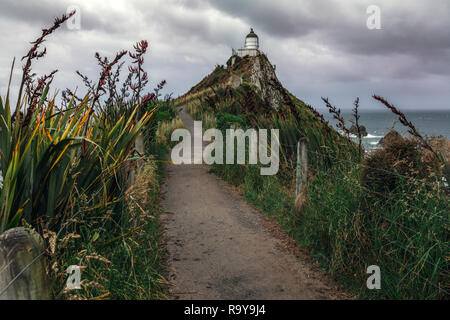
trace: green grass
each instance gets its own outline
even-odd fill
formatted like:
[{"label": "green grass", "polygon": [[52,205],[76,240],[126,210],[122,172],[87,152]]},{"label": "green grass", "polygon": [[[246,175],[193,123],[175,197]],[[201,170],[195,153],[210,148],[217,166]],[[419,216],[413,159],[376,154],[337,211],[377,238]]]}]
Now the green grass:
[{"label": "green grass", "polygon": [[[301,101],[291,96],[297,115],[284,106],[282,116],[263,114],[257,99],[252,98],[251,87],[243,86],[225,93],[216,89],[216,124],[223,130],[233,125],[242,127],[275,128],[280,129],[280,170],[276,176],[260,176],[258,165],[213,165],[211,170],[228,182],[239,187],[245,199],[277,222],[300,246],[307,248],[319,265],[347,289],[361,299],[447,299],[449,291],[449,205],[448,198],[442,191],[443,184],[424,171],[427,166],[420,159],[420,155],[408,141],[400,142],[405,150],[405,156],[398,155],[398,147],[386,151],[386,158],[393,163],[384,165],[391,173],[364,169],[360,164],[356,145],[338,134],[324,123]],[[308,200],[300,213],[295,206],[295,165],[296,143],[300,137],[306,137],[308,142],[309,174],[307,189]],[[365,272],[370,265],[378,265],[381,269],[381,290],[369,290],[365,284],[369,275]],[[214,112],[204,103],[192,101],[191,114],[201,119],[204,114]],[[377,179],[383,184],[388,175],[395,188],[381,195],[379,186],[367,179]],[[395,175],[400,162],[404,168],[403,174],[411,175],[412,179]],[[244,110],[257,110],[247,114]],[[404,160],[412,156],[409,163]],[[422,172],[426,177],[416,174]]]},{"label": "green grass", "polygon": [[[137,175],[135,185],[127,193],[124,201],[119,202],[107,210],[108,214],[98,219],[91,219],[82,214],[78,216],[75,232],[66,234],[69,239],[65,244],[62,240],[59,248],[53,257],[52,266],[54,281],[53,286],[57,299],[164,299],[167,283],[164,278],[165,271],[164,250],[160,220],[159,195],[159,187],[163,172],[161,162],[150,161],[145,164],[141,174]],[[82,266],[82,290],[60,291],[64,286],[64,270],[70,265]],[[86,211],[91,207],[86,202]]]},{"label": "green grass", "polygon": [[[22,121],[14,121],[10,109],[9,97],[0,101],[0,143],[2,147],[0,155],[3,183],[0,192],[0,231],[19,226],[25,226],[37,230],[44,238],[47,250],[48,274],[51,281],[52,295],[59,299],[164,299],[164,268],[158,202],[162,163],[158,157],[167,152],[167,146],[156,144],[156,120],[170,118],[171,109],[153,105],[146,110],[139,106],[111,106],[107,118],[101,113],[94,113],[88,104],[88,97],[78,104],[72,99],[67,109],[60,112],[55,111],[54,100],[44,101],[49,89],[48,84],[38,107],[32,112],[27,126]],[[82,290],[65,292],[66,270],[69,265],[82,266]],[[146,151],[148,159],[143,159],[134,152],[136,139],[141,132],[146,135],[146,141],[152,142]],[[136,183],[130,183],[130,176],[138,161],[143,167],[136,176]],[[17,109],[15,115],[18,120],[20,110],[26,111],[26,99],[24,105]],[[83,135],[85,126],[89,129]]]},{"label": "green grass", "polygon": [[[157,98],[166,81],[159,83],[153,94],[141,100],[140,93],[146,83],[145,79],[147,75],[141,67],[147,42],[143,40],[135,46],[136,55],[131,54],[140,71],[131,68],[128,80],[137,72],[137,86],[125,82],[120,94],[116,88],[123,62],[112,69],[128,52],[120,50],[112,61],[95,54],[101,68],[97,85],[89,85],[88,95],[79,98],[68,89],[63,92],[61,105],[57,105],[54,98],[47,95],[55,72],[38,78],[31,72],[32,62],[45,56],[46,50],[39,51],[43,42],[68,19],[70,14],[55,19],[52,27],[42,29],[42,33],[22,60],[26,58],[16,104],[9,101],[15,58],[12,65],[6,97],[0,99],[0,229],[0,233],[12,228],[23,226],[37,231],[45,240],[46,270],[51,282],[51,295],[60,299],[152,299],[164,298],[164,270],[161,226],[159,222],[159,186],[162,173],[160,156],[167,153],[167,148],[157,137],[158,122],[171,120],[176,113],[168,95],[164,100]],[[65,291],[66,271],[71,264],[82,267],[81,290]],[[133,91],[132,97],[128,99],[128,85]],[[94,83],[80,74],[85,83]],[[109,99],[101,98],[108,91]],[[142,151],[142,139],[146,149]]]},{"label": "green grass", "polygon": [[[58,299],[128,299],[135,300],[166,299],[167,283],[164,277],[166,271],[165,256],[159,206],[160,186],[164,173],[163,164],[166,158],[169,147],[159,135],[153,138],[147,135],[146,153],[148,157],[137,172],[134,184],[123,191],[122,197],[92,218],[92,204],[82,197],[80,203],[80,210],[75,221],[65,233],[50,262],[54,294]],[[63,291],[66,276],[64,271],[70,265],[82,266],[82,290]],[[156,118],[170,125],[174,118],[167,115],[167,108],[161,108],[163,115],[156,114]],[[144,131],[149,135],[156,133],[155,124],[149,123]]]},{"label": "green grass", "polygon": [[[327,271],[349,290],[362,299],[443,299],[447,297],[449,264],[448,259],[448,201],[442,198],[422,184],[403,183],[389,201],[375,200],[359,184],[360,169],[356,167],[336,167],[326,172],[321,172],[308,184],[308,199],[306,208],[299,214],[294,205],[294,195],[292,189],[286,188],[286,180],[276,176],[260,176],[258,167],[254,165],[214,165],[212,171],[218,174],[227,181],[239,186],[246,200],[275,220],[283,229],[303,247],[307,248],[323,269]],[[366,268],[372,264],[380,266],[382,274],[382,290],[368,290],[366,286],[367,275]],[[407,197],[408,193],[419,195],[412,199]]]}]

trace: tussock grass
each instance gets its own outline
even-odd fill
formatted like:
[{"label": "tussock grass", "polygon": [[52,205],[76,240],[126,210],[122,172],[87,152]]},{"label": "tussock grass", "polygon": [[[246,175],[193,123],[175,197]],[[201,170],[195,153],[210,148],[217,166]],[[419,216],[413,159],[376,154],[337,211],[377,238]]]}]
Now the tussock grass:
[{"label": "tussock grass", "polygon": [[[340,135],[328,125],[316,110],[287,93],[285,97],[289,105],[282,106],[280,111],[268,113],[252,95],[250,87],[244,85],[236,89],[217,90],[214,108],[198,99],[191,108],[191,114],[203,119],[205,114],[215,114],[217,125],[224,120],[244,116],[244,121],[233,122],[243,128],[278,128],[280,132],[280,172],[275,176],[259,176],[259,165],[213,165],[211,170],[230,183],[239,186],[246,199],[280,224],[284,230],[302,246],[308,249],[321,266],[347,288],[363,299],[447,299],[449,290],[449,204],[445,186],[441,179],[442,173],[434,161],[426,162],[423,158],[423,140],[401,142],[404,153],[397,147],[388,147],[371,156],[386,159],[386,163],[378,163],[375,158],[364,157],[360,148],[346,137]],[[295,207],[295,180],[296,144],[300,137],[306,137],[308,142],[309,176],[306,191],[307,199],[300,213]],[[367,275],[366,268],[374,264],[381,267],[382,290],[369,290],[366,286]],[[226,123],[221,129],[229,127],[230,123]]]},{"label": "tussock grass", "polygon": [[[301,213],[297,212],[294,203],[293,175],[290,180],[275,176],[260,176],[258,165],[214,165],[212,170],[229,182],[239,186],[246,199],[280,224],[286,232],[302,246],[309,249],[311,254],[320,264],[327,271],[361,298],[380,299],[442,299],[447,297],[449,264],[446,258],[449,252],[448,237],[449,223],[448,214],[449,210],[448,199],[442,196],[437,187],[431,188],[426,184],[413,180],[404,179],[399,184],[395,192],[386,199],[374,198],[372,190],[363,188],[360,184],[361,167],[340,166],[324,171],[318,171],[309,183],[307,189],[308,199]],[[380,266],[382,274],[382,290],[368,290],[366,286],[367,275],[366,268],[373,264]]]},{"label": "tussock grass", "polygon": [[[164,266],[163,262],[164,248],[161,242],[162,232],[159,220],[159,212],[158,203],[161,169],[158,164],[150,159],[142,168],[136,176],[135,184],[126,190],[124,200],[108,207],[104,215],[94,218],[90,217],[91,205],[87,200],[80,208],[79,212],[70,229],[74,230],[56,243],[56,249],[51,258],[51,266],[50,273],[54,281],[55,296],[61,299],[165,299],[164,293],[167,282],[164,278]],[[65,270],[70,265],[77,265],[82,267],[82,289],[75,291],[64,291]]]},{"label": "tussock grass", "polygon": [[[130,69],[130,74],[120,93],[115,88],[125,51],[119,52],[112,61],[95,54],[101,70],[99,80],[94,84],[79,72],[89,92],[82,98],[68,90],[64,91],[62,106],[57,106],[55,98],[49,98],[48,94],[55,71],[38,79],[37,84],[31,71],[32,62],[44,56],[46,51],[38,51],[45,39],[71,15],[55,20],[53,27],[42,30],[42,36],[35,41],[26,58],[16,109],[12,111],[9,87],[5,99],[0,98],[0,165],[2,181],[0,188],[0,233],[10,228],[24,226],[35,229],[46,241],[47,271],[52,281],[52,293],[55,298],[84,299],[164,299],[163,263],[158,201],[160,180],[162,173],[159,157],[167,152],[167,147],[156,140],[157,123],[163,119],[171,121],[174,109],[169,95],[162,101],[159,93],[166,81],[159,83],[152,94],[143,95],[143,90],[148,80],[142,65],[147,46],[147,41],[141,41],[134,47],[136,52],[129,55],[139,64]],[[82,266],[82,289],[78,291],[64,291],[68,265]],[[145,151],[137,147],[137,140],[144,141]],[[128,87],[134,91],[128,100]],[[109,92],[108,100],[101,98]]]},{"label": "tussock grass", "polygon": [[157,138],[157,142],[164,144],[170,144],[171,139],[171,135],[174,130],[184,127],[184,123],[178,118],[174,118],[173,120],[160,122],[158,125],[158,128],[156,134]]}]

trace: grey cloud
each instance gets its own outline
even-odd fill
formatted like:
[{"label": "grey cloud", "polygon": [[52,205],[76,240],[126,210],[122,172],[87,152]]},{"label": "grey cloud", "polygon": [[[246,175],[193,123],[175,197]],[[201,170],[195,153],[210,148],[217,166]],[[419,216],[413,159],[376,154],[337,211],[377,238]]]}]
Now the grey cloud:
[{"label": "grey cloud", "polygon": [[[78,0],[74,1],[69,0],[57,1],[51,0],[29,1],[6,0],[2,0],[1,9],[2,18],[27,24],[34,27],[43,28],[51,25],[54,19],[59,16],[66,13],[68,8],[74,5],[79,6],[82,18],[82,28],[90,31],[94,30],[103,31],[110,33],[116,33],[124,30],[121,23],[127,19],[126,12],[119,13],[119,12],[110,11],[103,15],[101,11],[89,10],[82,1]],[[64,32],[63,28],[58,32]]]},{"label": "grey cloud", "polygon": [[212,0],[211,4],[218,9],[243,19],[251,25],[258,28],[271,35],[281,37],[300,37],[309,33],[320,27],[321,23],[319,19],[314,15],[321,11],[318,11],[314,14],[311,10],[311,6],[317,6],[324,1],[318,0],[314,2],[308,1],[296,5],[292,3],[288,4],[287,1],[251,1],[229,0],[225,1],[217,0]]},{"label": "grey cloud", "polygon": [[[61,70],[55,79],[54,86],[61,89],[82,86],[74,70],[80,70],[94,80],[99,74],[93,54],[97,51],[109,56],[122,49],[130,49],[137,40],[146,39],[150,42],[150,50],[144,63],[154,84],[163,79],[168,80],[167,91],[182,94],[198,82],[218,64],[223,64],[231,54],[231,47],[240,47],[250,27],[254,27],[260,38],[261,48],[277,66],[277,74],[287,88],[299,97],[320,107],[320,96],[329,95],[336,98],[336,105],[349,106],[356,95],[376,93],[392,96],[412,107],[421,107],[431,100],[440,108],[449,108],[450,58],[450,0],[422,0],[395,1],[381,0],[302,0],[143,0],[107,2],[98,0],[25,1],[3,0],[0,5],[0,26],[17,26],[9,30],[4,27],[0,30],[0,41],[7,44],[0,54],[0,94],[4,94],[12,56],[22,56],[41,28],[51,25],[54,17],[64,13],[70,4],[81,6],[82,26],[81,31],[58,30],[47,43],[48,56],[33,67],[36,72],[43,73],[56,68]],[[365,8],[370,4],[378,4],[382,10],[382,30],[367,30]]]},{"label": "grey cloud", "polygon": [[[296,37],[300,43],[307,36],[313,36],[324,45],[332,48],[338,52],[345,52],[349,54],[368,56],[392,55],[395,62],[396,56],[402,55],[414,57],[416,65],[411,67],[403,76],[410,76],[412,72],[417,71],[417,75],[424,73],[450,74],[449,54],[450,42],[450,3],[446,0],[435,0],[432,5],[420,1],[406,3],[401,4],[397,2],[393,5],[387,1],[367,0],[355,2],[351,5],[342,1],[304,1],[297,5],[283,1],[242,1],[236,0],[228,1],[212,0],[213,5],[227,12],[245,18],[250,24],[258,25],[266,33],[274,37],[283,38]],[[369,30],[366,26],[366,7],[371,4],[380,5],[382,16],[382,30]]]}]

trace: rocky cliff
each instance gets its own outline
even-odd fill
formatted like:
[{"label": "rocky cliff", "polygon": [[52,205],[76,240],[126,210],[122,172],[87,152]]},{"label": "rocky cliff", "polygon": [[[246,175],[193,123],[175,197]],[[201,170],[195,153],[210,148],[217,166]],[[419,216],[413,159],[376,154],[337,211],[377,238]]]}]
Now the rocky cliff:
[{"label": "rocky cliff", "polygon": [[198,93],[205,90],[219,86],[223,88],[229,86],[233,88],[237,88],[243,83],[247,83],[255,87],[261,98],[269,104],[274,110],[278,110],[281,106],[283,97],[282,86],[276,75],[274,67],[263,53],[256,56],[248,56],[241,58],[237,56],[232,56],[227,62],[226,66],[217,66],[213,72],[207,76],[199,83],[190,90],[188,94]]}]

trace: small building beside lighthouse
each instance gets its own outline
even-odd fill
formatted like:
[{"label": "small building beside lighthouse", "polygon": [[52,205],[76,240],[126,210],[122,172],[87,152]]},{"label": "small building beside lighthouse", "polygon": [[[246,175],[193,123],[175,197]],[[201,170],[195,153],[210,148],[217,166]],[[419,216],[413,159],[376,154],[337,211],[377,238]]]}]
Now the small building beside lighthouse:
[{"label": "small building beside lighthouse", "polygon": [[260,53],[259,50],[259,40],[258,36],[254,33],[253,28],[251,28],[250,33],[246,36],[245,41],[244,48],[238,49],[239,50],[232,49],[232,55],[235,56],[243,57],[248,55],[249,56],[256,56]]}]

